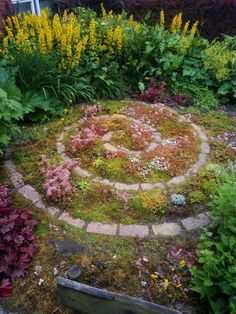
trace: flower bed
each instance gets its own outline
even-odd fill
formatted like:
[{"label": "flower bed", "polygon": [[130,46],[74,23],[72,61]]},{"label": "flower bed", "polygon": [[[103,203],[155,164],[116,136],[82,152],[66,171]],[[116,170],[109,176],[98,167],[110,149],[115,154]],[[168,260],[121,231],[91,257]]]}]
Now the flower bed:
[{"label": "flower bed", "polygon": [[86,112],[89,108],[85,110],[85,117],[79,120],[75,128],[69,129],[68,134],[65,134],[65,143],[66,151],[71,158],[79,158],[81,168],[86,169],[94,175],[102,177],[109,180],[126,183],[153,182],[165,182],[175,176],[183,174],[187,171],[197,158],[200,148],[200,142],[197,135],[189,122],[179,122],[178,115],[170,111],[162,105],[148,105],[135,103],[130,106],[125,106],[121,112],[123,114],[104,115],[101,111],[92,116],[87,116]]}]

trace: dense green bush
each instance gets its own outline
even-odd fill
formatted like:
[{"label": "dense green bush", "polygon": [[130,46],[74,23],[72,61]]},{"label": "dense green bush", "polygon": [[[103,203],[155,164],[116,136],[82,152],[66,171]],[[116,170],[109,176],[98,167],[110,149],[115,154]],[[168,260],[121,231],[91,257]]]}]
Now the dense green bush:
[{"label": "dense green bush", "polygon": [[192,289],[196,292],[200,294],[201,298],[209,302],[210,309],[210,313],[220,314],[227,313],[236,313],[236,197],[235,193],[236,189],[236,178],[234,170],[228,171],[221,170],[218,175],[219,179],[219,185],[218,194],[213,196],[210,204],[211,210],[211,214],[213,221],[208,231],[203,232],[199,246],[200,251],[199,256],[199,267],[194,266],[191,271],[193,276],[193,285]]},{"label": "dense green bush", "polygon": [[6,145],[9,143],[10,139],[9,132],[15,132],[19,130],[17,126],[17,121],[18,121],[23,118],[23,115],[24,111],[22,106],[20,103],[13,99],[9,99],[7,94],[4,90],[0,88],[0,126],[1,124],[0,133],[0,156],[2,153],[1,147],[2,145]]}]

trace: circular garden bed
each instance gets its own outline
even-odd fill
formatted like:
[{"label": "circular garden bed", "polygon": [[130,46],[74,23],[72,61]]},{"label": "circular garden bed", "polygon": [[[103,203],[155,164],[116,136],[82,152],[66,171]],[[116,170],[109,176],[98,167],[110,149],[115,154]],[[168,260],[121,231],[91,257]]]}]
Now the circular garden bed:
[{"label": "circular garden bed", "polygon": [[[28,151],[20,152],[16,150],[14,157],[19,172],[23,174],[26,181],[36,188],[43,196],[45,201],[66,211],[74,218],[81,218],[87,222],[96,221],[107,223],[136,224],[177,221],[192,214],[201,212],[202,208],[198,207],[196,213],[193,206],[186,201],[184,195],[176,193],[186,184],[193,174],[196,174],[205,163],[209,152],[208,140],[202,129],[190,121],[187,116],[182,116],[173,110],[162,104],[149,104],[138,102],[119,102],[119,106],[105,105],[84,105],[78,110],[68,114],[67,118],[58,121],[43,129],[39,135],[31,135],[31,142],[34,147],[34,153]],[[29,163],[27,168],[27,158]]]}]

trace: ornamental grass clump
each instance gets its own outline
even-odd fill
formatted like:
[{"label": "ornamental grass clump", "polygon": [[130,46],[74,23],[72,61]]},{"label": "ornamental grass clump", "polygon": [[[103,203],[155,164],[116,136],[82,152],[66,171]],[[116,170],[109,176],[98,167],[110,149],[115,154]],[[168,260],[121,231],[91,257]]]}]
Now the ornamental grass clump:
[{"label": "ornamental grass clump", "polygon": [[29,210],[25,209],[19,209],[12,204],[9,198],[9,191],[7,185],[0,185],[0,262],[0,297],[7,297],[11,295],[13,288],[13,282],[16,278],[25,276],[26,270],[29,266],[33,257],[39,249],[35,243],[36,238],[34,232],[37,225],[37,220],[33,219]]}]

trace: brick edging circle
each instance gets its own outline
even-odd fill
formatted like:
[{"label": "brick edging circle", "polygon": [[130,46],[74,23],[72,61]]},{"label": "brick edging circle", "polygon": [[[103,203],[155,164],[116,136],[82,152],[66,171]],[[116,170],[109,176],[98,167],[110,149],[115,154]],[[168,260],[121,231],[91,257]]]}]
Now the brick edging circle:
[{"label": "brick edging circle", "polygon": [[[186,173],[179,176],[175,176],[166,183],[161,182],[149,183],[139,183],[129,184],[110,180],[95,176],[95,177],[85,169],[84,169],[79,166],[75,167],[75,172],[82,177],[86,177],[91,178],[94,182],[98,182],[115,187],[116,189],[126,191],[140,191],[149,190],[157,188],[162,189],[166,189],[168,186],[177,185],[186,181],[186,178],[196,173],[206,164],[207,156],[210,152],[210,148],[207,137],[204,131],[197,125],[193,123],[185,117],[181,115],[175,110],[165,106],[166,109],[173,113],[178,114],[179,118],[179,122],[188,122],[196,132],[198,136],[201,141],[200,153],[198,154],[198,158],[196,162],[186,171]],[[72,160],[66,153],[66,149],[62,142],[63,141],[65,132],[73,128],[74,124],[70,126],[65,126],[63,131],[58,138],[56,142],[56,148],[63,160],[67,162]],[[147,104],[139,101],[135,101],[136,104]],[[120,116],[126,116],[123,114],[118,114],[113,115]],[[109,143],[109,140],[102,141],[105,142],[105,145]],[[152,141],[149,146],[156,143]],[[115,148],[114,146],[109,144],[111,148]],[[156,130],[155,128],[155,133],[159,133]],[[108,116],[107,114],[102,116]],[[106,134],[111,133],[110,131]],[[122,102],[127,102],[126,100]]]},{"label": "brick edging circle", "polygon": [[129,225],[110,223],[103,223],[94,221],[88,224],[83,220],[79,218],[75,219],[67,212],[62,212],[58,207],[49,207],[43,202],[40,194],[30,185],[24,183],[22,175],[16,171],[16,168],[12,160],[6,160],[4,163],[5,167],[16,190],[19,193],[28,200],[32,202],[36,208],[44,210],[50,215],[57,218],[57,219],[77,228],[86,230],[86,232],[107,235],[145,238],[146,237],[169,236],[175,236],[179,235],[185,231],[189,231],[206,226],[210,223],[210,219],[207,213],[203,213],[199,214],[194,217],[189,217],[181,220],[180,223],[176,222],[172,222],[160,224],[155,224]]}]

